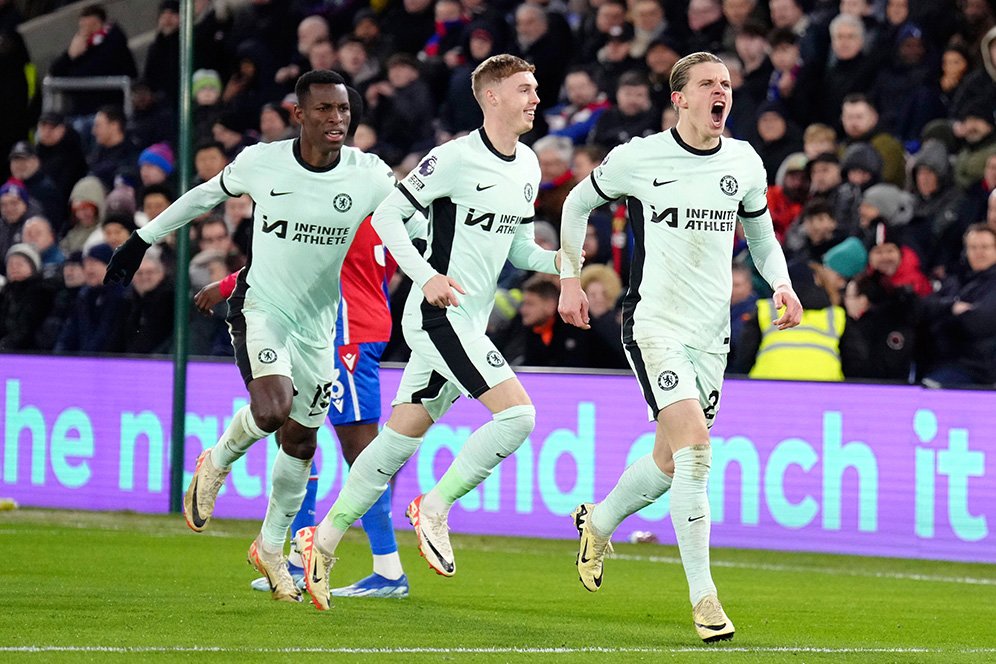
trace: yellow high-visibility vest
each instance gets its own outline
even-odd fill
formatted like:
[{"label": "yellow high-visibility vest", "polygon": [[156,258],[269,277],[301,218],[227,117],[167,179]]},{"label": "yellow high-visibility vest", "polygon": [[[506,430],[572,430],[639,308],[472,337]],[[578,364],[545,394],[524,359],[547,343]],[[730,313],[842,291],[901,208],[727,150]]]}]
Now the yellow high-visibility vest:
[{"label": "yellow high-visibility vest", "polygon": [[771,322],[778,316],[772,300],[758,300],[758,322],[762,335],[755,363],[749,374],[753,378],[828,381],[839,381],[843,379],[839,345],[846,321],[846,311],[840,306],[833,306],[823,309],[805,309],[799,326],[785,330],[778,330]]}]

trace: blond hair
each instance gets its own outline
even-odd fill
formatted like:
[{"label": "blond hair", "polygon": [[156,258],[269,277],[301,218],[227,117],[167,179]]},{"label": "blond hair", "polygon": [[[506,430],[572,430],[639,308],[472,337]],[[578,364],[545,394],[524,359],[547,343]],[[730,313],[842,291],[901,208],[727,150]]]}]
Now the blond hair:
[{"label": "blond hair", "polygon": [[711,53],[707,52],[694,52],[679,59],[672,69],[669,81],[671,90],[674,91],[681,91],[688,82],[690,75],[690,69],[697,64],[706,63],[712,63],[725,64],[722,59]]},{"label": "blond hair", "polygon": [[622,291],[622,285],[620,277],[613,269],[606,265],[602,264],[591,264],[583,268],[580,275],[580,283],[582,290],[586,289],[589,284],[596,281],[601,283],[605,289],[607,299],[614,304],[618,299]]},{"label": "blond hair", "polygon": [[471,74],[471,80],[473,93],[479,104],[483,105],[483,92],[486,87],[500,83],[505,79],[519,72],[535,72],[535,66],[516,56],[505,54],[499,54],[488,58],[479,64]]},{"label": "blond hair", "polygon": [[821,123],[812,123],[805,129],[803,137],[804,142],[828,141],[834,143],[837,141],[837,135],[835,130],[829,125]]}]

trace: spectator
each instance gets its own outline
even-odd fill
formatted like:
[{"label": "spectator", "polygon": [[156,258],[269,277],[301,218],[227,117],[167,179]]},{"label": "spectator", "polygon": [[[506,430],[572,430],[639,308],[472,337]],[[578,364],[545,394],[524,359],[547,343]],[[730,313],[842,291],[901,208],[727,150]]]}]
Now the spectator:
[{"label": "spectator", "polygon": [[786,243],[786,249],[787,259],[791,261],[812,262],[821,262],[824,255],[835,245],[841,241],[837,229],[837,222],[829,205],[824,201],[817,199],[809,202],[802,213],[800,223],[801,232],[792,236],[792,242]]},{"label": "spectator", "polygon": [[41,169],[41,163],[33,146],[26,141],[19,141],[12,149],[9,156],[10,172],[13,178],[22,182],[28,193],[29,197],[39,204],[46,215],[60,226],[64,216],[65,198],[61,196],[54,182]]},{"label": "spectator", "polygon": [[51,309],[53,298],[51,285],[43,279],[40,273],[41,261],[37,251],[28,244],[20,243],[12,246],[5,253],[5,268],[7,283],[0,291],[0,352],[37,350],[36,333]]},{"label": "spectator", "polygon": [[621,76],[616,94],[616,106],[605,111],[599,118],[588,141],[608,150],[627,141],[636,136],[646,136],[657,131],[658,125],[658,116],[651,106],[649,94],[649,85],[645,77],[637,72],[627,72]]},{"label": "spectator", "polygon": [[[912,292],[921,297],[929,295],[933,290],[922,271],[919,259],[915,252],[902,241],[902,227],[891,224],[884,219],[877,217],[872,226],[874,232],[872,244],[869,249],[869,272],[880,274],[887,285],[893,288],[908,287]],[[887,187],[890,185],[877,185],[877,187]],[[879,192],[874,192],[876,200]],[[863,203],[862,208],[869,204]]]},{"label": "spectator", "polygon": [[480,107],[474,98],[471,83],[471,74],[480,63],[495,53],[496,38],[495,30],[485,22],[469,24],[465,49],[467,54],[466,61],[453,69],[440,116],[441,131],[436,142],[448,140],[454,136],[472,131],[483,124],[483,116]]},{"label": "spectator", "polygon": [[98,244],[88,250],[83,259],[85,284],[80,290],[71,312],[58,338],[54,350],[61,352],[112,352],[115,334],[118,327],[124,288],[115,284],[104,285],[103,280],[113,251],[108,244]]},{"label": "spectator", "polygon": [[533,146],[539,161],[541,173],[541,180],[535,203],[537,216],[548,221],[559,231],[563,203],[567,195],[577,182],[571,170],[572,143],[569,138],[561,136],[547,136],[538,140]]},{"label": "spectator", "polygon": [[880,181],[882,169],[882,161],[877,151],[867,143],[854,143],[846,149],[841,159],[840,168],[843,181],[838,190],[836,209],[838,223],[845,234],[861,234],[859,207],[863,196],[863,192]]},{"label": "spectator", "polygon": [[212,127],[212,135],[215,142],[221,144],[226,164],[231,161],[246,147],[256,142],[244,133],[245,126],[236,114],[229,112],[223,112]]},{"label": "spectator", "polygon": [[777,316],[770,299],[758,299],[758,313],[744,324],[737,361],[736,373],[748,373],[753,378],[822,381],[841,381],[860,360],[859,349],[851,339],[853,332],[847,329],[846,314],[840,303],[840,294],[828,282],[819,264],[795,263],[789,268],[792,282],[804,310],[801,324],[797,327],[778,331],[771,323]]},{"label": "spectator", "polygon": [[824,279],[828,287],[839,293],[843,292],[847,282],[865,272],[867,267],[868,253],[863,244],[858,238],[850,237],[830,248],[823,256],[822,262]]},{"label": "spectator", "polygon": [[227,126],[240,132],[256,124],[260,107],[267,102],[278,98],[282,92],[274,81],[275,70],[271,53],[264,43],[255,38],[239,45],[236,53],[237,69],[228,80],[222,93],[222,101],[232,117]]},{"label": "spectator", "polygon": [[259,121],[260,131],[260,142],[267,143],[282,140],[294,137],[294,131],[290,126],[289,114],[280,104],[268,103],[261,108]]},{"label": "spectator", "polygon": [[626,21],[627,7],[625,0],[606,0],[598,4],[594,12],[594,20],[582,27],[580,37],[580,47],[578,60],[582,64],[595,64],[598,53],[607,42],[610,31],[614,28],[621,28]]},{"label": "spectator", "polygon": [[666,18],[664,9],[659,0],[636,0],[632,3],[631,14],[634,31],[634,37],[630,45],[629,57],[638,60],[643,59],[650,45],[663,37],[670,38],[669,25]]},{"label": "spectator", "polygon": [[[67,125],[63,116],[53,112],[46,112],[41,115],[38,123],[36,151],[40,161],[40,169],[55,183],[60,202],[68,200],[74,185],[86,175],[88,169],[79,134],[71,127]],[[66,214],[61,214],[51,219],[64,219]],[[56,231],[62,231],[62,222]]]},{"label": "spectator", "polygon": [[598,53],[597,58],[596,78],[599,88],[605,90],[616,90],[621,76],[628,71],[638,71],[642,65],[642,61],[630,57],[630,48],[634,35],[633,26],[625,22],[622,26],[611,29],[606,43]]},{"label": "spectator", "polygon": [[201,69],[194,72],[191,83],[194,100],[193,122],[195,139],[198,143],[207,140],[213,140],[212,128],[219,118],[223,110],[221,103],[222,83],[217,71]]},{"label": "spectator", "polygon": [[154,219],[166,209],[175,199],[172,190],[166,186],[162,185],[151,185],[143,189],[140,199],[141,207],[141,211],[136,213],[136,225],[140,227],[143,226]]},{"label": "spectator", "polygon": [[91,234],[98,230],[98,225],[104,214],[105,202],[105,192],[100,180],[92,176],[86,176],[76,183],[70,195],[70,219],[68,229],[60,243],[61,250],[67,255],[81,250]]},{"label": "spectator", "polygon": [[376,15],[373,11],[367,8],[363,8],[356,13],[353,20],[353,29],[352,36],[359,40],[370,58],[372,63],[379,68],[383,67],[390,55],[397,51],[393,38],[382,31]]},{"label": "spectator", "polygon": [[[767,43],[765,26],[752,20],[745,23],[737,32],[735,38],[735,51],[743,66],[743,83],[740,89],[740,98],[738,103],[747,103],[753,107],[758,106],[768,98],[769,85],[775,70],[768,56],[771,46]],[[787,117],[787,108],[780,104],[783,114]]]},{"label": "spectator", "polygon": [[163,354],[168,352],[172,339],[174,308],[174,287],[166,277],[165,270],[158,251],[150,250],[145,255],[130,285],[126,290],[121,304],[120,325],[114,347],[115,351],[136,354]]},{"label": "spectator", "polygon": [[766,102],[758,109],[756,124],[756,139],[752,142],[765,167],[769,186],[775,184],[778,171],[786,159],[794,153],[801,153],[802,148],[801,131],[798,127],[788,121],[784,107],[778,102]]},{"label": "spectator", "polygon": [[501,349],[511,365],[540,366],[571,366],[580,367],[589,366],[588,332],[564,323],[557,312],[559,297],[559,287],[550,280],[533,278],[526,282],[523,289],[523,298],[519,309],[518,322],[513,321],[511,328],[512,337]]},{"label": "spectator", "polygon": [[421,152],[433,146],[433,124],[435,106],[428,85],[421,78],[417,62],[412,56],[398,53],[389,59],[387,67],[387,80],[369,86],[366,96],[370,117],[378,135],[376,153],[390,165],[398,165],[410,152]]},{"label": "spectator", "polygon": [[804,0],[769,0],[768,4],[773,27],[777,29],[787,29],[793,32],[799,39],[800,54],[803,61],[811,66],[825,61],[828,47],[819,28],[806,13],[803,8]]},{"label": "spectator", "polygon": [[[785,28],[777,28],[769,34],[767,39],[770,50],[770,59],[773,70],[767,85],[767,93],[766,97],[768,101],[779,101],[783,104],[790,119],[800,126],[807,126],[808,133],[811,115],[811,105],[815,92],[812,77],[812,68],[804,67],[799,44],[799,37],[792,30]],[[812,155],[807,151],[807,156],[815,156],[818,152],[830,151],[824,144]]]},{"label": "spectator", "polygon": [[738,348],[738,343],[741,337],[744,325],[747,321],[756,316],[758,297],[753,288],[751,268],[740,262],[733,262],[732,267],[732,286],[731,295],[730,336],[731,342],[727,365],[730,369],[736,365],[736,359]]},{"label": "spectator", "polygon": [[0,187],[0,255],[6,256],[7,251],[14,245],[21,242],[23,226],[29,215],[29,203],[28,192],[20,182],[15,180],[9,180]]},{"label": "spectator", "polygon": [[976,224],[970,226],[964,237],[966,256],[970,271],[964,278],[949,280],[940,291],[924,300],[924,320],[928,327],[925,337],[932,345],[927,359],[924,383],[929,386],[985,385],[992,387],[996,382],[996,310],[996,230],[986,225]]},{"label": "spectator", "polygon": [[180,23],[179,0],[162,0],[159,5],[159,10],[155,37],[147,52],[144,66],[143,75],[153,93],[165,100],[168,105],[175,105],[179,91],[179,73],[180,51],[179,29]]},{"label": "spectator", "polygon": [[564,136],[570,138],[575,145],[583,144],[593,129],[599,117],[611,106],[606,95],[597,85],[591,67],[577,66],[567,72],[564,82],[564,87],[568,102],[552,107],[546,115],[546,121],[552,136]]},{"label": "spectator", "polygon": [[158,143],[148,147],[140,153],[137,162],[142,186],[147,186],[163,184],[168,184],[174,170],[174,157],[173,152],[168,143]]},{"label": "spectator", "polygon": [[380,22],[380,26],[385,36],[390,38],[394,42],[395,48],[394,52],[416,54],[434,33],[434,8],[431,0],[406,0],[402,2],[391,3]]},{"label": "spectator", "polygon": [[922,30],[909,22],[899,29],[890,61],[880,70],[873,85],[875,104],[882,112],[881,125],[904,144],[916,144],[925,125],[931,120],[946,116],[946,111],[934,91],[935,68],[924,42]]},{"label": "spectator", "polygon": [[852,93],[867,93],[872,85],[880,63],[875,57],[865,54],[866,37],[864,25],[861,20],[850,14],[840,14],[830,22],[831,47],[833,55],[831,62],[827,67],[818,88],[814,119],[832,125],[839,126],[841,108],[845,97]]},{"label": "spectator", "polygon": [[[828,125],[820,123],[813,123],[807,126],[803,134],[803,151],[808,159],[812,162],[818,155],[831,154],[836,157],[838,152],[837,135],[835,130]],[[833,162],[839,164],[839,160]]]},{"label": "spectator", "polygon": [[381,67],[377,61],[369,57],[362,41],[355,37],[348,35],[341,38],[338,43],[338,64],[337,71],[344,75],[348,83],[362,95],[370,83],[380,75]]},{"label": "spectator", "polygon": [[622,337],[620,319],[617,304],[622,292],[622,283],[617,273],[609,265],[594,264],[583,267],[580,277],[581,287],[588,299],[590,322],[590,342],[592,347],[587,367],[625,369],[628,365],[621,341]]},{"label": "spectator", "polygon": [[127,123],[126,134],[138,148],[144,148],[156,143],[176,143],[178,128],[177,113],[173,110],[176,106],[175,102],[170,105],[163,102],[143,79],[138,79],[131,85],[132,114]]},{"label": "spectator", "polygon": [[[72,77],[113,76],[121,75],[135,78],[138,74],[125,33],[115,24],[108,21],[105,9],[99,3],[82,7],[78,20],[78,28],[65,52],[52,63],[48,73],[53,76]],[[104,106],[111,104],[120,104],[122,100],[115,92],[72,92],[72,111],[75,116],[91,116]],[[89,132],[89,120],[80,122],[78,130]]]},{"label": "spectator", "polygon": [[967,76],[971,69],[971,59],[964,45],[957,43],[950,43],[946,47],[942,55],[940,76],[937,82],[937,88],[936,92],[943,107],[946,111],[945,115],[950,115],[954,99],[960,97],[966,93],[966,88],[969,83]]},{"label": "spectator", "polygon": [[716,53],[722,51],[724,34],[728,25],[723,14],[720,0],[690,0],[688,7],[688,25],[690,32],[686,45],[686,52],[690,53],[701,51]]},{"label": "spectator", "polygon": [[803,152],[796,152],[787,156],[778,167],[774,185],[768,188],[767,202],[774,229],[779,242],[784,244],[787,232],[799,216],[809,196],[810,183],[807,170],[808,162]]},{"label": "spectator", "polygon": [[231,233],[233,242],[243,256],[248,256],[250,247],[252,230],[253,202],[247,194],[239,197],[231,197],[225,200],[223,211],[225,222]]},{"label": "spectator", "polygon": [[[515,40],[508,50],[511,54],[516,55],[537,66],[536,75],[538,86],[537,93],[540,99],[536,117],[536,121],[542,121],[542,113],[556,104],[570,57],[570,46],[558,43],[549,30],[549,20],[545,11],[536,5],[530,4],[522,4],[515,10]],[[544,126],[533,130],[533,135],[540,136],[545,132]]]},{"label": "spectator", "polygon": [[883,165],[881,180],[902,187],[906,176],[904,148],[898,139],[880,127],[878,111],[864,94],[849,94],[844,98],[841,113],[841,120],[847,146],[856,142],[868,143],[873,147],[882,159]]},{"label": "spectator", "polygon": [[985,96],[981,95],[975,99],[968,100],[957,108],[953,128],[955,136],[963,141],[963,146],[955,160],[955,182],[962,190],[966,190],[983,176],[985,163],[989,156],[996,154],[996,131],[994,127],[994,108],[996,108],[996,93]]},{"label": "spectator", "polygon": [[963,203],[964,194],[955,186],[947,152],[941,142],[931,139],[926,141],[911,163],[911,177],[915,199],[913,219],[906,235],[906,240],[919,256],[928,273],[943,277],[949,270],[957,265],[962,246],[962,236],[967,225],[959,223],[958,215]]},{"label": "spectator", "polygon": [[[134,221],[133,214],[109,213],[101,223],[102,238],[99,240],[110,246],[112,250],[117,248],[123,244],[137,227]],[[92,237],[90,242],[95,243]]]},{"label": "spectator", "polygon": [[[216,304],[209,315],[192,314],[189,321],[190,351],[191,355],[232,356],[234,352],[232,346],[228,328],[225,321],[228,311],[227,301],[222,300]],[[209,284],[225,278],[229,273],[226,257],[219,252],[205,251],[197,254],[191,261],[189,267],[191,291],[196,293]]]},{"label": "spectator", "polygon": [[673,108],[670,99],[671,94],[670,81],[671,71],[681,56],[679,43],[674,38],[664,35],[650,43],[645,53],[645,65],[650,86],[650,95],[653,106],[662,112]]},{"label": "spectator", "polygon": [[111,106],[103,106],[95,115],[92,132],[96,145],[88,157],[89,172],[100,180],[106,190],[112,189],[115,177],[120,170],[129,168],[135,162],[138,155],[134,146],[127,138],[125,127],[125,118],[120,108]]},{"label": "spectator", "polygon": [[209,180],[220,173],[229,162],[224,146],[221,142],[214,140],[200,143],[195,149],[194,162],[196,175],[195,184],[200,184]]},{"label": "spectator", "polygon": [[848,282],[844,297],[844,305],[848,315],[848,327],[852,332],[855,345],[860,348],[861,361],[856,364],[845,377],[909,382],[914,357],[916,328],[919,308],[917,299],[909,290],[893,288],[878,274],[864,274]]},{"label": "spectator", "polygon": [[311,68],[309,61],[309,53],[315,44],[321,42],[329,42],[330,36],[328,21],[322,15],[310,15],[301,20],[297,27],[297,47],[289,63],[279,68],[274,76],[275,82],[283,86],[292,87],[297,78]]},{"label": "spectator", "polygon": [[22,241],[28,244],[38,253],[41,262],[40,269],[41,276],[45,279],[52,279],[58,276],[65,261],[65,256],[55,241],[55,235],[51,224],[45,217],[36,215],[27,219],[22,232]]},{"label": "spectator", "polygon": [[40,350],[52,350],[75,307],[79,293],[85,283],[85,277],[82,252],[75,252],[67,257],[62,267],[62,280],[54,292],[53,303],[49,313],[40,326],[36,336],[37,345]]}]

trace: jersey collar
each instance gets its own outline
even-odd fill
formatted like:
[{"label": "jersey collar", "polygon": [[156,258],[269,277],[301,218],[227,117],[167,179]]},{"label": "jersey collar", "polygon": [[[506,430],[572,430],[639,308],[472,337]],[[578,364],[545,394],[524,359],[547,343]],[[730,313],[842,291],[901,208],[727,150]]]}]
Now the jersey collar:
[{"label": "jersey collar", "polygon": [[687,144],[680,136],[675,127],[670,130],[672,136],[679,146],[690,153],[700,156],[706,156],[715,154],[722,148],[722,138],[720,137],[718,144],[713,148],[706,150],[695,148]]},{"label": "jersey collar", "polygon": [[510,162],[515,161],[516,155],[511,155],[511,156],[503,154],[496,149],[488,137],[483,127],[480,127],[479,131],[482,141],[488,150],[500,159],[506,162]]},{"label": "jersey collar", "polygon": [[340,163],[342,156],[342,150],[338,153],[336,160],[327,166],[323,167],[316,167],[309,164],[302,158],[300,148],[300,137],[294,139],[292,149],[294,157],[298,164],[307,170],[312,172],[321,173],[327,172],[332,170]]}]

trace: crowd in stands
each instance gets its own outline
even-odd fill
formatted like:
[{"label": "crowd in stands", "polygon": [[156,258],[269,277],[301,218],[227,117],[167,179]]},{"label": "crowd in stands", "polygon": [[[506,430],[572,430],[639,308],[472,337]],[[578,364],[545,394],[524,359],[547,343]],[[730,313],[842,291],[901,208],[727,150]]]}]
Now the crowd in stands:
[{"label": "crowd in stands", "polygon": [[[730,69],[735,98],[726,133],[754,145],[768,174],[768,205],[806,315],[796,336],[772,336],[770,292],[754,270],[741,234],[730,251],[734,267],[730,371],[755,377],[833,380],[856,378],[941,385],[996,386],[996,6],[992,0],[496,0],[387,0],[336,2],[317,0],[197,0],[195,4],[193,97],[194,185],[215,176],[248,145],[295,137],[293,83],[310,68],[335,68],[366,100],[353,144],[379,155],[403,177],[431,147],[478,128],[483,118],[470,90],[470,73],[487,56],[507,51],[537,64],[540,104],[535,129],[524,139],[538,154],[543,178],[536,204],[536,241],[557,247],[563,198],[618,144],[674,126],[668,75],[679,56],[701,49],[719,54]],[[177,197],[179,2],[160,2],[154,39],[142,63],[135,61],[123,31],[101,5],[86,6],[48,73],[60,76],[126,75],[132,78],[130,118],[113,91],[75,93],[58,113],[30,97],[24,71],[31,58],[17,29],[22,20],[12,0],[0,0],[0,86],[5,98],[0,130],[0,283],[0,351],[127,353],[168,353],[172,343],[174,250],[168,241],[148,253],[132,285],[124,289],[101,283],[109,255],[134,229],[154,218]],[[489,330],[512,364],[567,367],[625,368],[618,330],[633,241],[622,200],[597,209],[590,218],[582,282],[591,306],[592,330],[567,327],[557,315],[558,280],[505,270]],[[252,201],[234,198],[190,227],[194,257],[189,268],[193,290],[244,266],[250,246]],[[222,305],[211,319],[191,314],[193,354],[230,354]],[[410,285],[400,274],[391,285],[397,312]],[[395,341],[384,359],[405,359],[404,341]]]}]

